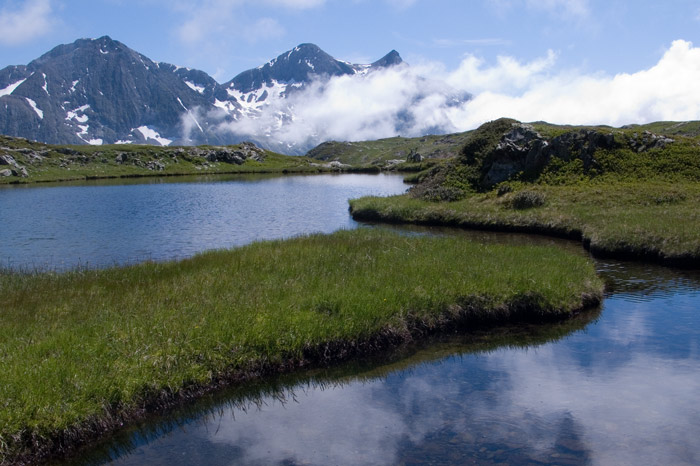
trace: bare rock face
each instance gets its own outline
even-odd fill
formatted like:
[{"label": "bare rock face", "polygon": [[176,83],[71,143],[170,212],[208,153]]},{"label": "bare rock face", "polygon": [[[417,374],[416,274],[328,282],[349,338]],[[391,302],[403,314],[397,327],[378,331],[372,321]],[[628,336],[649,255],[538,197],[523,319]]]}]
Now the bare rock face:
[{"label": "bare rock face", "polygon": [[548,146],[548,142],[530,125],[514,123],[511,131],[503,135],[500,141],[496,146],[490,159],[491,164],[483,180],[483,184],[494,185],[499,183],[522,171],[526,171],[530,167],[544,165],[548,159],[544,149]]}]

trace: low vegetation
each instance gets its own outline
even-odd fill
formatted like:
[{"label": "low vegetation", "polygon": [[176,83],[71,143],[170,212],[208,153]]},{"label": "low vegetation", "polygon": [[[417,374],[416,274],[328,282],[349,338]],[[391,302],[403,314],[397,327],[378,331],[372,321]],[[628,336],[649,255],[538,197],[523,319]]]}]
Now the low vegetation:
[{"label": "low vegetation", "polygon": [[303,157],[288,156],[260,149],[250,143],[228,146],[168,147],[139,145],[67,146],[48,145],[17,138],[0,136],[0,184],[83,180],[88,179],[160,176],[254,173],[306,173],[336,171],[342,168]]},{"label": "low vegetation", "polygon": [[340,142],[332,141],[323,143],[311,150],[306,155],[310,158],[322,161],[335,161],[354,166],[371,166],[408,171],[417,171],[425,169],[433,165],[434,161],[451,158],[457,155],[467,139],[469,132],[444,135],[434,135],[410,138],[400,137],[381,139],[374,141],[350,142]]},{"label": "low vegetation", "polygon": [[686,131],[685,135],[673,131],[672,136],[652,133],[637,126],[618,129],[606,127],[564,127],[541,123],[524,125],[514,120],[501,119],[487,124],[471,133],[459,156],[410,177],[416,184],[407,195],[390,198],[365,198],[351,202],[351,211],[355,219],[457,226],[473,228],[544,233],[579,238],[596,254],[654,259],[670,264],[694,267],[700,266],[700,185],[700,138],[692,135],[700,125],[694,123],[658,123],[648,126]]},{"label": "low vegetation", "polygon": [[306,364],[337,360],[403,342],[438,329],[477,322],[538,321],[563,318],[601,300],[602,285],[588,259],[554,249],[539,247],[487,246],[457,239],[398,235],[375,229],[363,229],[280,241],[257,243],[236,250],[208,252],[180,262],[148,263],[122,268],[37,274],[1,273],[0,366],[0,463],[20,462],[62,452],[156,409],[172,405],[223,383],[286,370]]}]

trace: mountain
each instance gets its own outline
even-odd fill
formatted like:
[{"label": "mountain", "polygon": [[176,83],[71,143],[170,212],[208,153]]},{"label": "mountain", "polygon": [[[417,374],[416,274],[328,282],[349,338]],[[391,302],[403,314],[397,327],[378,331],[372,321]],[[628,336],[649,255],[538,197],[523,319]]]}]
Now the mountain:
[{"label": "mountain", "polygon": [[[403,61],[397,51],[392,51],[372,64],[360,65],[337,60],[313,44],[302,44],[257,68],[245,71],[224,84],[220,84],[205,72],[154,61],[105,35],[98,39],[81,39],[71,44],[60,45],[27,65],[9,66],[0,71],[0,133],[55,144],[87,144],[144,143],[161,145],[230,144],[251,140],[266,148],[285,149],[287,153],[302,153],[310,147],[296,147],[271,139],[270,132],[258,130],[247,134],[220,130],[224,125],[262,117],[267,108],[306,88],[310,83],[348,75],[365,75],[379,69],[401,65]],[[281,112],[278,107],[271,121],[274,127],[279,127],[294,119],[293,107]]]},{"label": "mountain", "polygon": [[190,88],[178,69],[169,65],[163,66],[107,37],[94,40],[81,39],[71,44],[59,46],[25,66],[8,67],[0,71],[0,105],[0,132],[49,143],[76,144],[95,144],[125,142],[145,142],[166,145],[176,138],[181,114],[189,108],[208,105],[207,96]]}]

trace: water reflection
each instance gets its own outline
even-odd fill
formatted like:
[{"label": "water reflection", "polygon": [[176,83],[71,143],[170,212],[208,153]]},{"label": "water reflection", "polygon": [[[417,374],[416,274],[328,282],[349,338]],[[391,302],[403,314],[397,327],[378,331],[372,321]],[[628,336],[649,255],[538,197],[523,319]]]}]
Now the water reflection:
[{"label": "water reflection", "polygon": [[700,408],[697,403],[700,392],[700,274],[632,264],[600,262],[600,270],[616,290],[609,295],[600,314],[594,312],[565,323],[541,327],[523,327],[445,337],[420,347],[405,347],[379,361],[357,361],[338,367],[276,379],[267,387],[242,387],[169,418],[121,435],[118,440],[101,446],[78,464],[99,464],[110,460],[119,465],[152,464],[502,464],[700,464]]}]

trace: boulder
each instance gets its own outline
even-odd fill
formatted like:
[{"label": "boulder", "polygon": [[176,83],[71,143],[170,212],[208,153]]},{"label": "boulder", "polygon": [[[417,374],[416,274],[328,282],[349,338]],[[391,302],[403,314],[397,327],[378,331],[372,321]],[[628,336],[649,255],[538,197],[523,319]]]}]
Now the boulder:
[{"label": "boulder", "polygon": [[29,175],[25,167],[21,166],[19,166],[19,167],[13,170],[11,170],[12,174],[12,175],[25,178],[29,176]]},{"label": "boulder", "polygon": [[159,171],[161,171],[165,169],[165,168],[164,164],[158,161],[151,161],[146,164],[146,168],[150,170]]},{"label": "boulder", "polygon": [[128,154],[123,152],[118,154],[117,155],[115,158],[115,162],[119,164],[125,163],[128,159]]},{"label": "boulder", "polygon": [[423,156],[414,149],[411,149],[409,153],[406,158],[406,162],[411,163],[419,163],[423,160]]},{"label": "boulder", "polygon": [[0,170],[0,176],[3,177],[8,177],[13,175],[12,171],[9,169],[4,169]]},{"label": "boulder", "polygon": [[2,154],[4,155],[0,155],[0,165],[5,165],[10,166],[17,167],[18,165],[13,156],[12,156],[8,154]]}]

